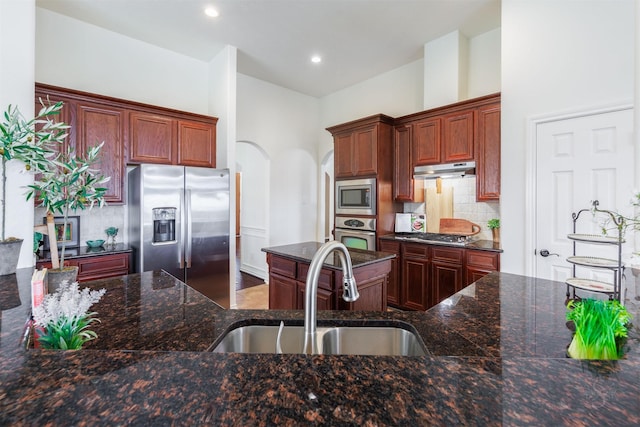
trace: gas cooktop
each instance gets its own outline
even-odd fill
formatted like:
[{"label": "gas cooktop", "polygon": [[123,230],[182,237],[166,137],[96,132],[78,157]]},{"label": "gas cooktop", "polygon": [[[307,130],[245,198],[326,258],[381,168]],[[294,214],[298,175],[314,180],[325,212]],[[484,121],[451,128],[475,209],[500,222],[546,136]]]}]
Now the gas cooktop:
[{"label": "gas cooktop", "polygon": [[444,244],[460,246],[464,246],[470,241],[469,236],[452,234],[430,233],[396,233],[395,236],[397,239],[413,241],[418,241],[428,243]]}]

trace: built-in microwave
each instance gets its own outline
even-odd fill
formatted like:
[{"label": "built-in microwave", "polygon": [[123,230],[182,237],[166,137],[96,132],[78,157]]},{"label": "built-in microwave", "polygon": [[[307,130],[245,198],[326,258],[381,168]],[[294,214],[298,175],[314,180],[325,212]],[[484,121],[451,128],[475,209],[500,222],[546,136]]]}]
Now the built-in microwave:
[{"label": "built-in microwave", "polygon": [[343,180],[336,181],[336,200],[335,213],[342,215],[376,215],[376,178],[363,179]]}]

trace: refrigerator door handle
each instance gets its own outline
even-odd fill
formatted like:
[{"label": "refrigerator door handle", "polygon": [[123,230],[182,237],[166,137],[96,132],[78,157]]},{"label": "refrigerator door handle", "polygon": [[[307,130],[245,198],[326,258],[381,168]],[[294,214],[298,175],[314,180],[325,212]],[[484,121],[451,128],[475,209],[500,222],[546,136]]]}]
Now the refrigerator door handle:
[{"label": "refrigerator door handle", "polygon": [[[179,247],[178,251],[179,255],[179,268],[184,270],[184,240],[185,232],[184,234],[185,220],[185,215],[184,208],[180,208],[180,230]],[[182,192],[180,195],[180,206],[184,206],[184,196]]]},{"label": "refrigerator door handle", "polygon": [[186,236],[186,268],[191,268],[192,260],[192,220],[191,197],[191,190],[187,189],[186,192],[186,216],[187,214],[186,223],[186,227],[187,231]]}]

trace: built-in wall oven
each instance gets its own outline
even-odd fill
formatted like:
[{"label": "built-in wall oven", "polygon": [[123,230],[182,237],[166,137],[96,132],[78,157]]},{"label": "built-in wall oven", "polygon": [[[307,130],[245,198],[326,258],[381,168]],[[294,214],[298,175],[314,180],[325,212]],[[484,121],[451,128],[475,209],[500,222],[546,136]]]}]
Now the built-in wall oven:
[{"label": "built-in wall oven", "polygon": [[335,218],[335,240],[341,242],[347,247],[375,251],[376,249],[376,220],[372,218],[337,217]]},{"label": "built-in wall oven", "polygon": [[368,178],[366,179],[336,180],[336,200],[335,213],[339,215],[376,215],[376,178]]}]

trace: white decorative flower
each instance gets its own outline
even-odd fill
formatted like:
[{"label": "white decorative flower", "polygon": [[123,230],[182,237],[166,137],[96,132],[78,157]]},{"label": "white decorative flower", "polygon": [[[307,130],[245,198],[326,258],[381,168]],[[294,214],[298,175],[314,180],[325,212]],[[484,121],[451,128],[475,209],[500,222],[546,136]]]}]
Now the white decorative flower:
[{"label": "white decorative flower", "polygon": [[83,317],[89,312],[89,308],[98,301],[106,293],[106,289],[102,289],[98,291],[92,291],[88,288],[79,290],[78,282],[68,283],[68,281],[63,281],[59,289],[54,293],[46,295],[42,303],[34,309],[33,315],[36,325],[45,327],[50,323],[54,323],[63,318],[71,319]]}]

